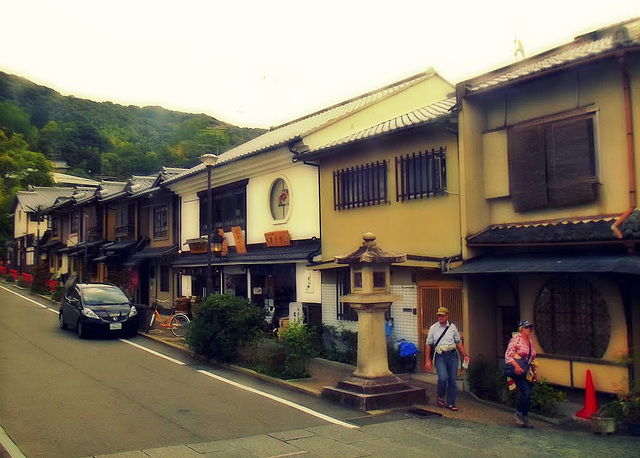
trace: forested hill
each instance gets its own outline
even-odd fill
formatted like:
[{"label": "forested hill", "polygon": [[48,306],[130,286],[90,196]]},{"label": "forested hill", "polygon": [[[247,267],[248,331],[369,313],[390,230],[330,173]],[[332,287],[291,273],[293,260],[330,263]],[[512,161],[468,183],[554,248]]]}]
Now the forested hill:
[{"label": "forested hill", "polygon": [[122,179],[135,174],[155,173],[162,166],[188,167],[196,164],[200,155],[206,152],[222,152],[262,134],[266,130],[233,126],[203,114],[190,114],[154,107],[124,106],[108,102],[98,102],[62,95],[52,89],[35,84],[23,78],[0,72],[0,131],[4,132],[5,140],[18,133],[26,142],[28,151],[43,153],[49,160],[65,160],[72,168],[70,173],[88,177],[110,176]]}]

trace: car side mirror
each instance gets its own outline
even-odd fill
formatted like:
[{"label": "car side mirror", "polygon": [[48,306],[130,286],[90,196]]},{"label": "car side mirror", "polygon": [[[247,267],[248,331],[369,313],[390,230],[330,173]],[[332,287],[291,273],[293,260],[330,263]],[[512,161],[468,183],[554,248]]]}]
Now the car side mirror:
[{"label": "car side mirror", "polygon": [[79,303],[78,299],[73,297],[67,296],[66,295],[65,300],[66,300],[68,304],[73,305],[78,305]]}]

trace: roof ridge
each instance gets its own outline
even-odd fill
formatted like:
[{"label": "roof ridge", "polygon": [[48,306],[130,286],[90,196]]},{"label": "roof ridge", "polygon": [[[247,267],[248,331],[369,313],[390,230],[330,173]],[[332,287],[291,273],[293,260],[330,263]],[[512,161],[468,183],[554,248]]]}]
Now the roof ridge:
[{"label": "roof ridge", "polygon": [[427,79],[427,77],[440,76],[433,68],[430,68],[425,71],[405,78],[399,81],[394,82],[377,89],[372,90],[367,92],[342,101],[335,104],[305,115],[298,118],[270,128],[269,132],[279,129],[318,115],[348,104],[358,100],[364,99],[372,95],[383,92],[392,88],[397,87],[409,82],[417,83],[420,79]]}]

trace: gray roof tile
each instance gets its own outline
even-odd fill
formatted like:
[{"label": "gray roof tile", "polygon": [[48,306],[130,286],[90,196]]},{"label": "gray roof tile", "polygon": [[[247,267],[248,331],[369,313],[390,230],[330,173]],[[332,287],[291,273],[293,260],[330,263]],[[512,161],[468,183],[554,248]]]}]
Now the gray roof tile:
[{"label": "gray roof tile", "polygon": [[[218,165],[246,156],[269,150],[286,144],[300,137],[308,134],[377,102],[415,85],[429,78],[433,77],[436,73],[430,70],[357,97],[348,100],[303,117],[273,128],[268,132],[219,155]],[[199,164],[184,172],[167,179],[166,183],[174,182],[205,170],[204,164]]]},{"label": "gray roof tile", "polygon": [[522,61],[460,83],[465,87],[467,93],[473,93],[515,82],[521,79],[551,70],[558,69],[593,57],[602,56],[619,49],[630,47],[636,47],[640,45],[640,18],[635,18],[624,22],[600,29],[596,31],[576,37],[574,41],[526,59]]}]

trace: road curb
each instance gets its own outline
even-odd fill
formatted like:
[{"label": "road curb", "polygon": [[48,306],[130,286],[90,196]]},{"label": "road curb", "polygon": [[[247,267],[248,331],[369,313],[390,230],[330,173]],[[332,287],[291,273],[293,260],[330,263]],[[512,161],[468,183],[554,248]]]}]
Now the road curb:
[{"label": "road curb", "polygon": [[[317,390],[298,385],[289,381],[272,377],[238,365],[221,363],[217,361],[211,360],[192,351],[184,346],[167,341],[157,336],[148,334],[142,330],[138,330],[138,335],[144,336],[146,338],[153,340],[190,355],[190,356],[199,358],[213,365],[223,367],[265,381],[300,392],[318,397],[322,397],[322,391]],[[339,364],[343,363],[335,363]]]}]

